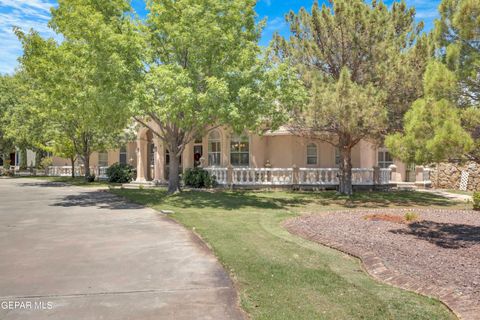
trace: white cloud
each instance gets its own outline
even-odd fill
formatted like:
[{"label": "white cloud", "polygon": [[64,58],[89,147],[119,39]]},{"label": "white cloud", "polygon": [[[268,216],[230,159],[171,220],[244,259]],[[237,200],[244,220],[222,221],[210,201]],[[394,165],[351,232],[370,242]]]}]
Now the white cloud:
[{"label": "white cloud", "polygon": [[24,31],[28,31],[33,28],[45,37],[51,37],[55,35],[52,30],[48,28],[48,21],[50,18],[50,8],[56,5],[56,2],[52,0],[0,0],[0,73],[12,73],[17,65],[17,59],[22,53],[21,45],[13,31],[13,27],[18,27]]},{"label": "white cloud", "polygon": [[415,7],[416,11],[416,18],[419,19],[426,20],[426,21],[431,23],[431,21],[439,16],[438,8],[440,1],[434,0],[436,1],[428,0],[407,0],[406,2],[408,6],[413,7]]},{"label": "white cloud", "polygon": [[276,17],[272,19],[267,21],[267,25],[266,27],[267,31],[280,31],[288,27],[284,17]]},{"label": "white cloud", "polygon": [[273,0],[263,0],[263,1],[267,6],[271,6],[271,1]]}]

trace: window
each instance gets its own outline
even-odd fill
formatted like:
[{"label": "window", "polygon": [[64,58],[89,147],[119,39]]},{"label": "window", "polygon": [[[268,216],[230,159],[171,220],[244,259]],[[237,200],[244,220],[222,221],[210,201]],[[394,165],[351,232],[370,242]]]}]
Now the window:
[{"label": "window", "polygon": [[124,165],[127,164],[127,150],[125,146],[123,146],[120,148],[119,159],[119,163]]},{"label": "window", "polygon": [[153,168],[155,164],[155,159],[156,147],[154,143],[149,143],[148,146],[149,166]]},{"label": "window", "polygon": [[98,157],[98,166],[101,167],[107,167],[108,165],[108,153],[106,152],[99,152]]},{"label": "window", "polygon": [[383,148],[378,151],[378,166],[381,168],[387,168],[394,163],[391,154],[385,149]]},{"label": "window", "polygon": [[316,144],[315,144],[312,143],[307,145],[307,165],[317,165],[318,161],[317,148]]},{"label": "window", "polygon": [[221,142],[220,135],[217,131],[213,131],[209,134],[208,141],[208,165],[211,166],[220,166],[221,162]]},{"label": "window", "polygon": [[230,152],[231,160],[230,158],[231,165],[236,166],[249,166],[249,142],[248,137],[244,136],[233,136],[231,142],[231,148]]}]

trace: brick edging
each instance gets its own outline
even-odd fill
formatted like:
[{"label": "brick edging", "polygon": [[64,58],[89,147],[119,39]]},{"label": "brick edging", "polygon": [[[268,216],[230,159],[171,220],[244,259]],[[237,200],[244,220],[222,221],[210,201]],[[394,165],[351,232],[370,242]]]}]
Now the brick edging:
[{"label": "brick edging", "polygon": [[[346,248],[340,243],[323,237],[317,233],[308,225],[302,222],[300,217],[296,217],[285,221],[282,226],[289,232],[293,234],[336,250],[359,259],[362,263],[363,268],[370,276],[379,281],[396,287],[429,297],[438,299],[442,303],[460,319],[467,320],[476,320],[480,319],[480,306],[473,298],[468,295],[461,295],[455,292],[453,288],[446,288],[437,286],[431,283],[410,278],[391,268],[387,268],[380,257],[375,255],[372,251],[360,250],[360,252],[354,253]],[[375,210],[367,210],[370,212]],[[296,222],[300,221],[300,225]],[[345,210],[340,211],[345,213]],[[334,213],[334,211],[328,213]]]}]

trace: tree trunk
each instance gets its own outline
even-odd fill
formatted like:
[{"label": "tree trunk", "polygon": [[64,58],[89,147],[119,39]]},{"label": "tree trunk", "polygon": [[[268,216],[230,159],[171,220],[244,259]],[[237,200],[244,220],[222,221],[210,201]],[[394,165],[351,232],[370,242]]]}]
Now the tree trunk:
[{"label": "tree trunk", "polygon": [[71,167],[72,171],[71,176],[73,180],[75,177],[75,158],[73,157],[70,158],[71,163]]},{"label": "tree trunk", "polygon": [[8,164],[9,158],[9,154],[7,153],[3,153],[3,168],[7,170],[9,169],[9,162]]},{"label": "tree trunk", "polygon": [[353,194],[352,179],[352,170],[351,151],[351,147],[345,146],[340,146],[340,172],[339,183],[340,181],[339,189],[339,193],[343,195],[351,196]]},{"label": "tree trunk", "polygon": [[86,180],[87,180],[91,173],[90,170],[90,153],[89,151],[85,151],[84,156],[83,154],[83,159],[85,171],[85,173],[84,175]]},{"label": "tree trunk", "polygon": [[21,148],[19,154],[20,152],[20,162],[19,164],[20,170],[26,170],[28,166],[27,159],[27,152],[26,148]]},{"label": "tree trunk", "polygon": [[44,150],[38,149],[36,152],[35,162],[35,166],[36,168],[40,168],[42,161],[45,157],[46,156],[46,152]]},{"label": "tree trunk", "polygon": [[168,194],[172,194],[176,193],[180,191],[179,167],[180,159],[177,152],[170,152],[169,176],[168,187]]}]

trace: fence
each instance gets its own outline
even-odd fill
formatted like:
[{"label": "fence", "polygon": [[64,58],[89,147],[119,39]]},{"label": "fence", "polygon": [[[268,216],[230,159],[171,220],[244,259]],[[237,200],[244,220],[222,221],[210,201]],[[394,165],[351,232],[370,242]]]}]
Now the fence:
[{"label": "fence", "polygon": [[[282,186],[295,185],[318,186],[335,186],[339,184],[340,169],[336,168],[220,168],[205,168],[211,175],[216,177],[216,180],[219,185],[260,186]],[[352,171],[352,184],[358,186],[389,185],[391,177],[391,169],[384,169],[354,168]]]}]

